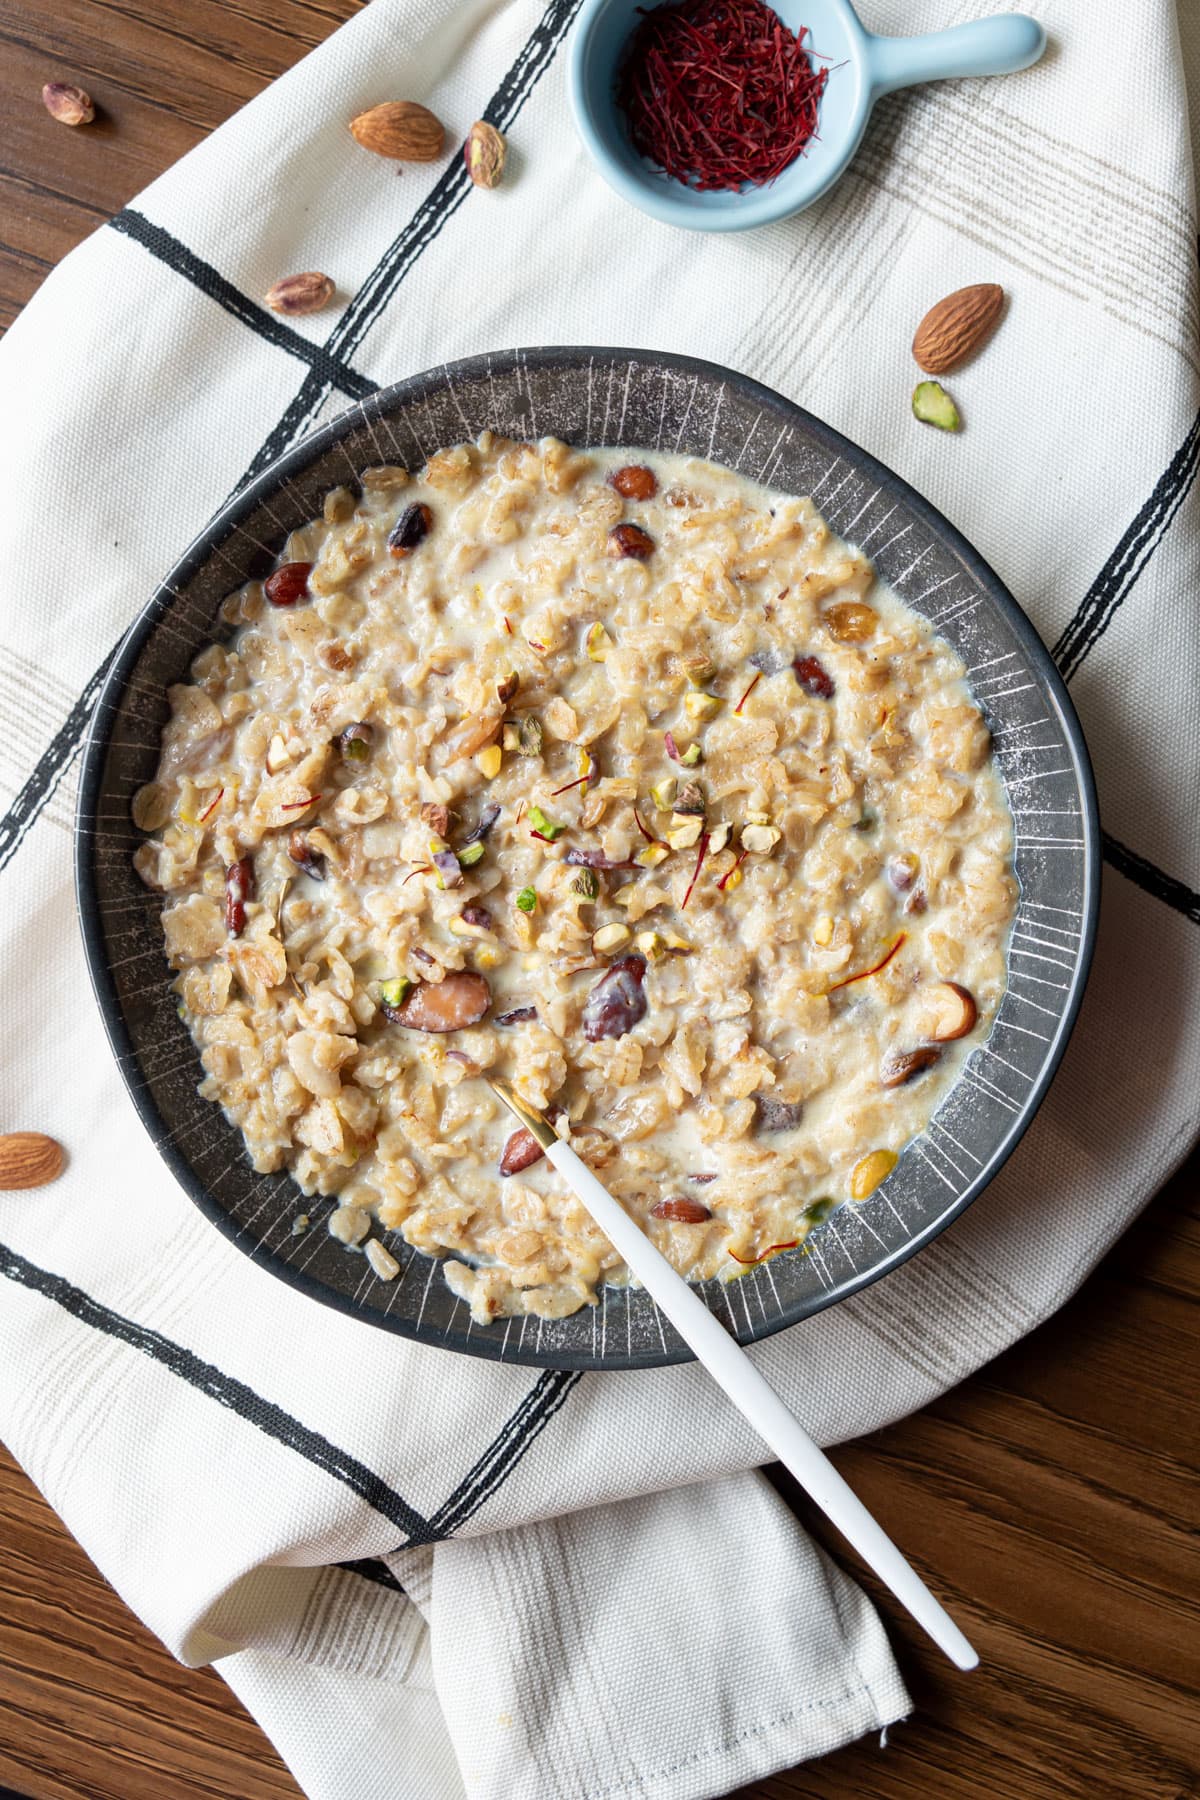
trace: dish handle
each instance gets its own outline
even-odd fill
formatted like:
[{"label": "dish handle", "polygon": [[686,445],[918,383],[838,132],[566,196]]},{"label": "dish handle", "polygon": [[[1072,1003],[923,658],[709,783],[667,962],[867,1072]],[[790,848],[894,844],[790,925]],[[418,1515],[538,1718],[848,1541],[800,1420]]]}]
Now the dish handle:
[{"label": "dish handle", "polygon": [[969,22],[934,33],[905,37],[867,36],[866,65],[874,97],[929,80],[1018,72],[1040,59],[1046,44],[1046,32],[1039,22],[1026,14],[1009,13]]}]

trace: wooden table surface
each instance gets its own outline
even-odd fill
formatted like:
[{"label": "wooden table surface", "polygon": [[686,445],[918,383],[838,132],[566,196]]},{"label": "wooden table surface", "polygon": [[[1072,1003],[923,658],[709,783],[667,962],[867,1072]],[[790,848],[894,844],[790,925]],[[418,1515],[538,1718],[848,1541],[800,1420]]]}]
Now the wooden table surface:
[{"label": "wooden table surface", "polygon": [[[984,1656],[980,1673],[958,1677],[882,1602],[917,1708],[882,1752],[875,1738],[744,1791],[740,1800],[1173,1800],[1200,1795],[1200,1639],[1197,1598],[1194,1375],[1200,1359],[1200,1159],[1194,1157],[1059,1317],[921,1415],[838,1453],[838,1464],[960,1618]],[[357,9],[355,0],[0,0],[0,325],[8,325],[61,256],[162,170]],[[213,1672],[180,1669],[121,1604],[12,1461],[0,1453],[0,1783],[25,1800],[293,1800],[300,1792],[267,1741]],[[41,84],[55,78],[86,86],[101,110],[95,126],[73,132],[50,120],[39,102]]]}]

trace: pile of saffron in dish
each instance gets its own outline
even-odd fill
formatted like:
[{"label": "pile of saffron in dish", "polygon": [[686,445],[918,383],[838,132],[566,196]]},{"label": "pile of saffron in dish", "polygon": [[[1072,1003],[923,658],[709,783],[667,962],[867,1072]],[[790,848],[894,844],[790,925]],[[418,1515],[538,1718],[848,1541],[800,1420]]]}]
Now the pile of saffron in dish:
[{"label": "pile of saffron in dish", "polygon": [[763,0],[683,0],[644,11],[627,44],[618,75],[617,98],[636,150],[669,175],[698,191],[735,190],[772,181],[803,151],[816,131],[818,107],[829,70],[814,67],[804,46],[805,27],[793,34]]}]

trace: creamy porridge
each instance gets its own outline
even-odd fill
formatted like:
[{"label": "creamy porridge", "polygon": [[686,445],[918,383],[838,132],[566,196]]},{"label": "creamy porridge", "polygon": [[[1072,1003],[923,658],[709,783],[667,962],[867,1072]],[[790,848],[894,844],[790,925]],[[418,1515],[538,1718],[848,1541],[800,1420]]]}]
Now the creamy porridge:
[{"label": "creamy porridge", "polygon": [[489,435],[435,455],[419,476],[379,467],[326,496],[324,515],[290,537],[278,570],[226,600],[230,642],[205,649],[171,699],[156,780],[135,797],[139,874],[164,896],[163,927],[183,1014],[201,1052],[205,1094],[241,1129],[256,1170],[289,1168],[306,1195],[336,1198],[327,1227],[387,1280],[398,1272],[390,1234],[444,1260],[445,1279],[481,1322],[509,1314],[566,1315],[627,1274],[605,1239],[479,1076],[502,1075],[545,1111],[688,1278],[731,1275],[807,1235],[836,1205],[864,1200],[926,1123],[1000,1003],[1014,900],[1011,823],[985,729],[956,655],[829,530],[811,501],[768,492],[702,460],[514,443]]}]

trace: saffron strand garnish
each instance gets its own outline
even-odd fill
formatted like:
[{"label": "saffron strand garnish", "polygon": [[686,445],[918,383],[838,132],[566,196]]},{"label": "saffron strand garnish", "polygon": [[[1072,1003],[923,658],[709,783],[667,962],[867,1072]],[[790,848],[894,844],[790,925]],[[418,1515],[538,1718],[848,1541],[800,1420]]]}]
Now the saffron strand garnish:
[{"label": "saffron strand garnish", "polygon": [[679,0],[641,13],[640,21],[628,40],[618,79],[618,102],[626,117],[635,149],[667,174],[699,191],[731,190],[772,181],[803,151],[816,132],[820,101],[829,70],[812,66],[805,27],[793,34],[763,0]]},{"label": "saffron strand garnish", "polygon": [[762,672],[758,671],[755,675],[741,697],[734,709],[734,716],[739,716],[745,703],[762,677]]},{"label": "saffron strand garnish", "polygon": [[579,778],[551,791],[550,797],[555,797],[560,794],[571,790],[587,783],[590,778],[587,774]]},{"label": "saffron strand garnish", "polygon": [[732,1251],[727,1251],[731,1258],[745,1267],[756,1266],[767,1259],[773,1253],[790,1249],[798,1246],[799,1240],[793,1240],[788,1242],[774,1244],[769,1247],[757,1257],[749,1259],[742,1258]]},{"label": "saffron strand garnish", "polygon": [[703,832],[699,841],[698,854],[692,877],[681,904],[681,910],[685,910],[698,878],[709,846],[710,836],[709,832]]},{"label": "saffron strand garnish", "polygon": [[890,963],[905,942],[908,934],[900,931],[881,959],[871,967],[841,979],[825,991],[827,995],[878,973]]},{"label": "saffron strand garnish", "polygon": [[735,863],[717,883],[718,890],[723,891],[734,874],[740,869],[741,865],[749,854],[748,850],[743,848],[737,857]]},{"label": "saffron strand garnish", "polygon": [[224,787],[220,788],[212,802],[200,816],[199,823],[205,823],[220,803],[225,791]]}]

